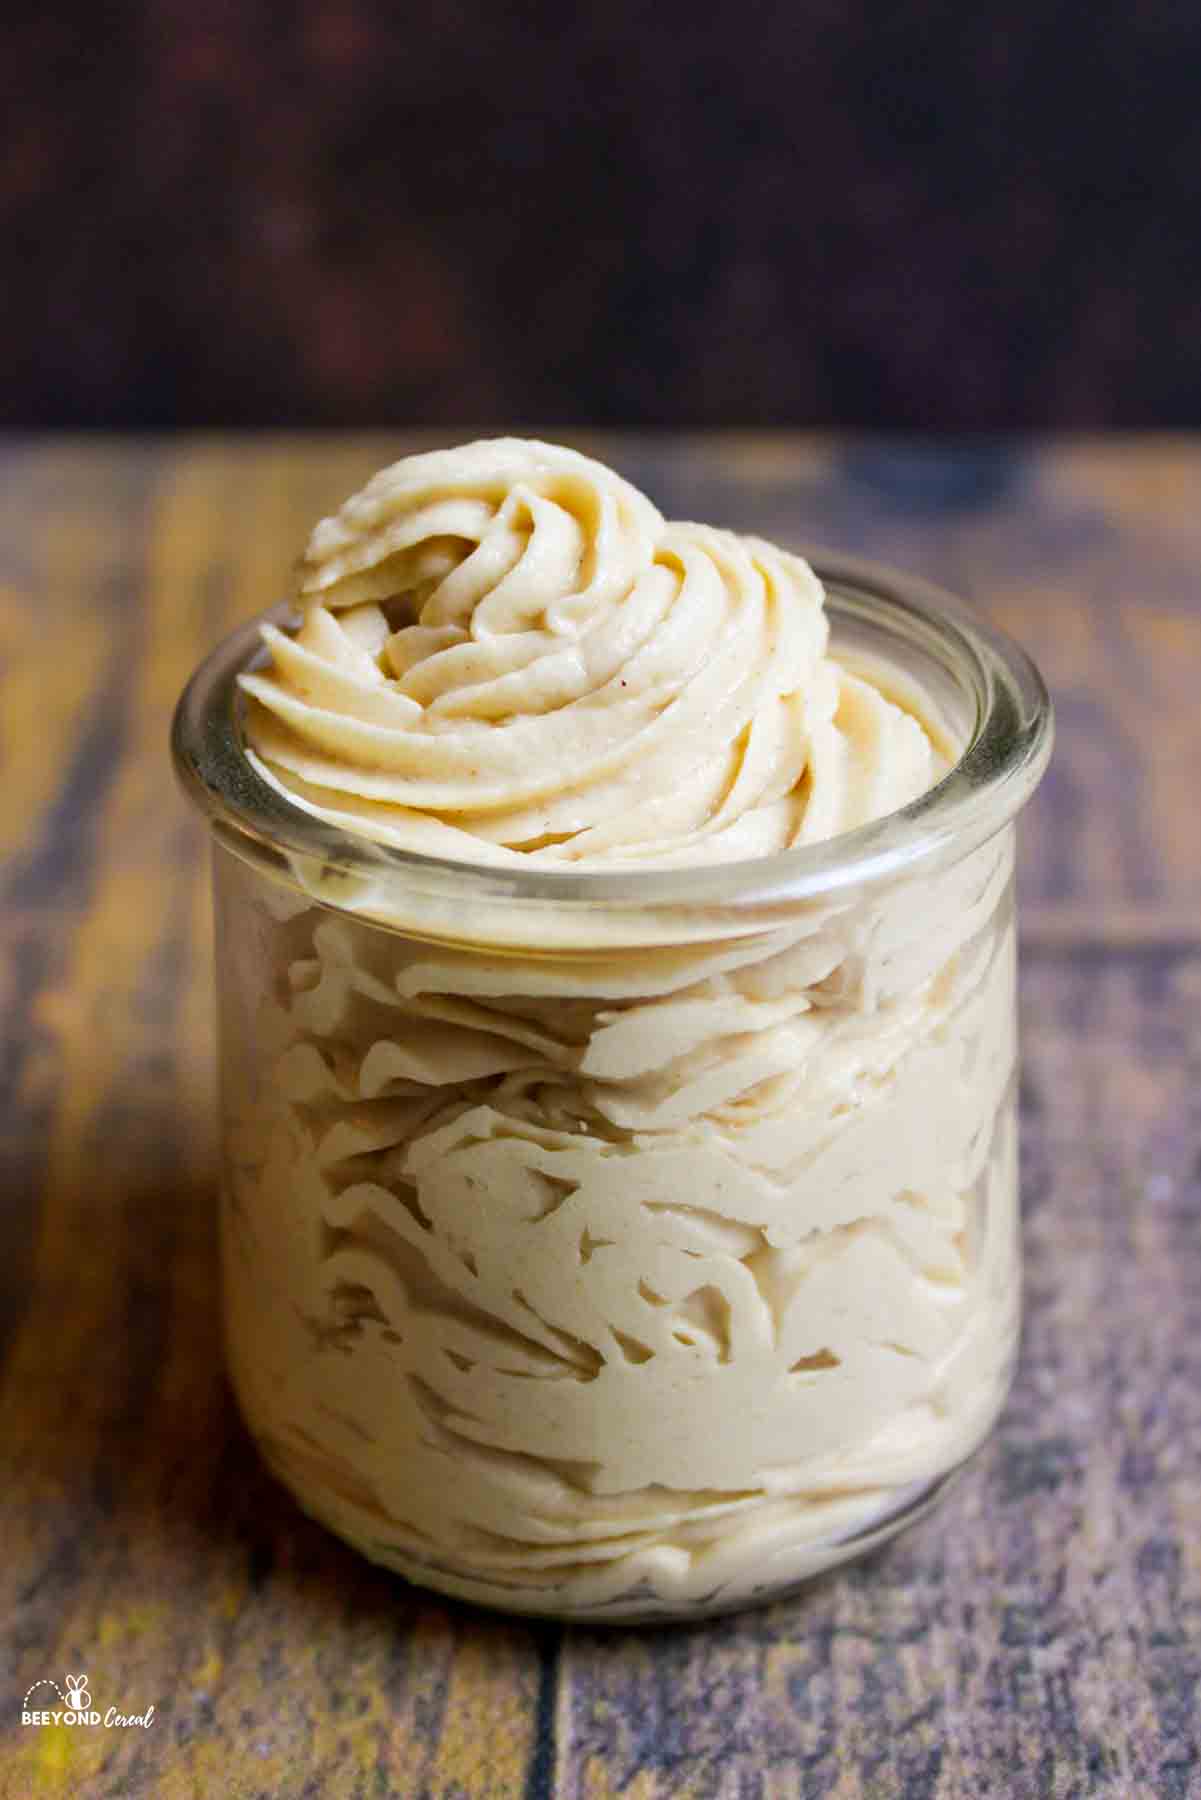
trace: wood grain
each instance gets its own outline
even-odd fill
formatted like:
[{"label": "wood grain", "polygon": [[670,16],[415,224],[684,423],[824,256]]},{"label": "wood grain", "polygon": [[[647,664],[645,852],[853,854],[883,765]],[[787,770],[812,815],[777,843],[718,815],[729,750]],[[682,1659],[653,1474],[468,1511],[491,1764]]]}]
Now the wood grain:
[{"label": "wood grain", "polygon": [[[0,453],[0,1612],[0,1794],[102,1797],[398,1796],[400,1800],[776,1800],[1201,1795],[1201,1350],[1196,1326],[1201,1269],[1201,443],[1185,440],[958,446],[746,436],[668,438],[575,436],[645,485],[668,511],[897,561],[968,595],[1030,646],[1053,684],[1061,718],[1057,758],[1028,819],[1023,853],[1027,1326],[1020,1376],[1000,1431],[935,1517],[866,1564],[822,1580],[800,1601],[686,1630],[594,1633],[495,1620],[435,1601],[369,1568],[301,1516],[261,1468],[236,1420],[221,1376],[212,1223],[214,1167],[207,907],[202,836],[171,787],[164,742],[175,695],[194,662],[226,628],[281,595],[308,524],[414,437],[9,442]],[[157,1712],[149,1730],[20,1726],[21,1699],[32,1682],[86,1669],[95,1707]]]}]

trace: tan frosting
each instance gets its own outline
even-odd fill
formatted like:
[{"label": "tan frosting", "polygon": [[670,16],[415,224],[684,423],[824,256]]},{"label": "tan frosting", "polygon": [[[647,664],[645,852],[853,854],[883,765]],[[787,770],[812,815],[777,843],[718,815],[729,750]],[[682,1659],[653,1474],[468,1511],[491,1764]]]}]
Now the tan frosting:
[{"label": "tan frosting", "polygon": [[646,498],[608,468],[569,449],[504,438],[408,458],[383,471],[313,533],[302,569],[303,625],[294,637],[268,626],[269,671],[242,678],[250,701],[250,738],[266,772],[316,812],[387,843],[466,860],[591,865],[706,862],[755,856],[833,835],[894,810],[930,787],[943,765],[930,728],[828,656],[822,587],[803,559],[758,540],[696,524],[666,522]]},{"label": "tan frosting", "polygon": [[[517,1608],[629,1617],[728,1604],[814,1573],[963,1459],[988,1427],[1003,1396],[1017,1324],[1011,829],[949,869],[858,900],[800,907],[755,933],[714,916],[708,937],[628,951],[552,954],[531,927],[520,946],[447,948],[317,907],[220,858],[230,1178],[224,1232],[231,1367],[248,1417],[272,1463],[310,1508],[378,1560],[448,1591]],[[503,440],[396,464],[315,532],[305,567],[306,619],[295,640],[271,635],[272,673],[249,678],[252,738],[266,770],[304,803],[392,842],[492,859],[599,864],[739,857],[828,834],[910,798],[936,777],[944,750],[911,715],[829,660],[819,585],[798,558],[698,526],[670,526],[620,478],[573,453]]]}]

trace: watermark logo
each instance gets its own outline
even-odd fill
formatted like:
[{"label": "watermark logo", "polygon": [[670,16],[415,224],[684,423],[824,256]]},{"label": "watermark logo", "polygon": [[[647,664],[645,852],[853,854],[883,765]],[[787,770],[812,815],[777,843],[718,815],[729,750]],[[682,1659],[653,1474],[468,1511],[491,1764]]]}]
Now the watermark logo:
[{"label": "watermark logo", "polygon": [[[149,1728],[154,1720],[155,1708],[152,1703],[143,1713],[126,1714],[111,1706],[102,1714],[94,1708],[86,1672],[77,1675],[65,1674],[62,1688],[51,1678],[43,1678],[31,1686],[24,1698],[21,1717],[22,1725],[101,1726],[106,1729],[136,1727]],[[51,1688],[62,1704],[57,1708],[47,1703],[49,1696],[39,1691]],[[34,1703],[34,1695],[39,1696],[38,1703]]]}]

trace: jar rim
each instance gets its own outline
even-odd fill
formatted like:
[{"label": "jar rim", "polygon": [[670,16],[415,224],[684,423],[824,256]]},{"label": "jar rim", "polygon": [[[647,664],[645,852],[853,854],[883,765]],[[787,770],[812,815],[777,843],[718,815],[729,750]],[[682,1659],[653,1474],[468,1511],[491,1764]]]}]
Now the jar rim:
[{"label": "jar rim", "polygon": [[[1016,815],[1038,785],[1053,746],[1053,708],[1038,668],[1018,644],[933,583],[877,563],[820,548],[799,548],[823,584],[834,644],[842,627],[866,626],[933,658],[975,708],[975,722],[960,758],[936,785],[898,811],[828,839],[746,860],[618,869],[530,868],[427,856],[352,833],[309,810],[265,779],[245,753],[239,675],[261,657],[260,626],[296,624],[295,608],[287,601],[248,620],[217,645],[196,669],[181,695],[172,724],[172,752],[181,785],[227,849],[325,904],[388,921],[388,895],[438,902],[546,908],[567,913],[705,908],[759,908],[839,896],[916,872],[930,872],[987,841]],[[313,868],[337,878],[319,894],[314,891]]]}]

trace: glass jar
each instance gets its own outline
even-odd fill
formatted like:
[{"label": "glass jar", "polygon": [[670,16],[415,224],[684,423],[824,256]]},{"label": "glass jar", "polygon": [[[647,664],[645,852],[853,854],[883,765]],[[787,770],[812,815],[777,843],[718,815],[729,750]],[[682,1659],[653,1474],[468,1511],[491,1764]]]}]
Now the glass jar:
[{"label": "glass jar", "polygon": [[496,1608],[573,1619],[682,1619],[771,1598],[888,1538],[931,1504],[994,1424],[1012,1374],[1019,1321],[1013,823],[1050,755],[1051,713],[1041,679],[1021,651],[925,584],[849,559],[816,554],[838,657],[918,688],[964,753],[940,785],[900,812],[831,841],[750,862],[654,872],[510,871],[421,858],[347,835],[266,784],[243,753],[236,676],[258,653],[255,623],[226,640],[192,678],[175,721],[177,767],[213,829],[225,1185],[221,1205],[227,1356],[239,1403],[266,1460],[304,1508],[370,1557],[422,1585]]}]

